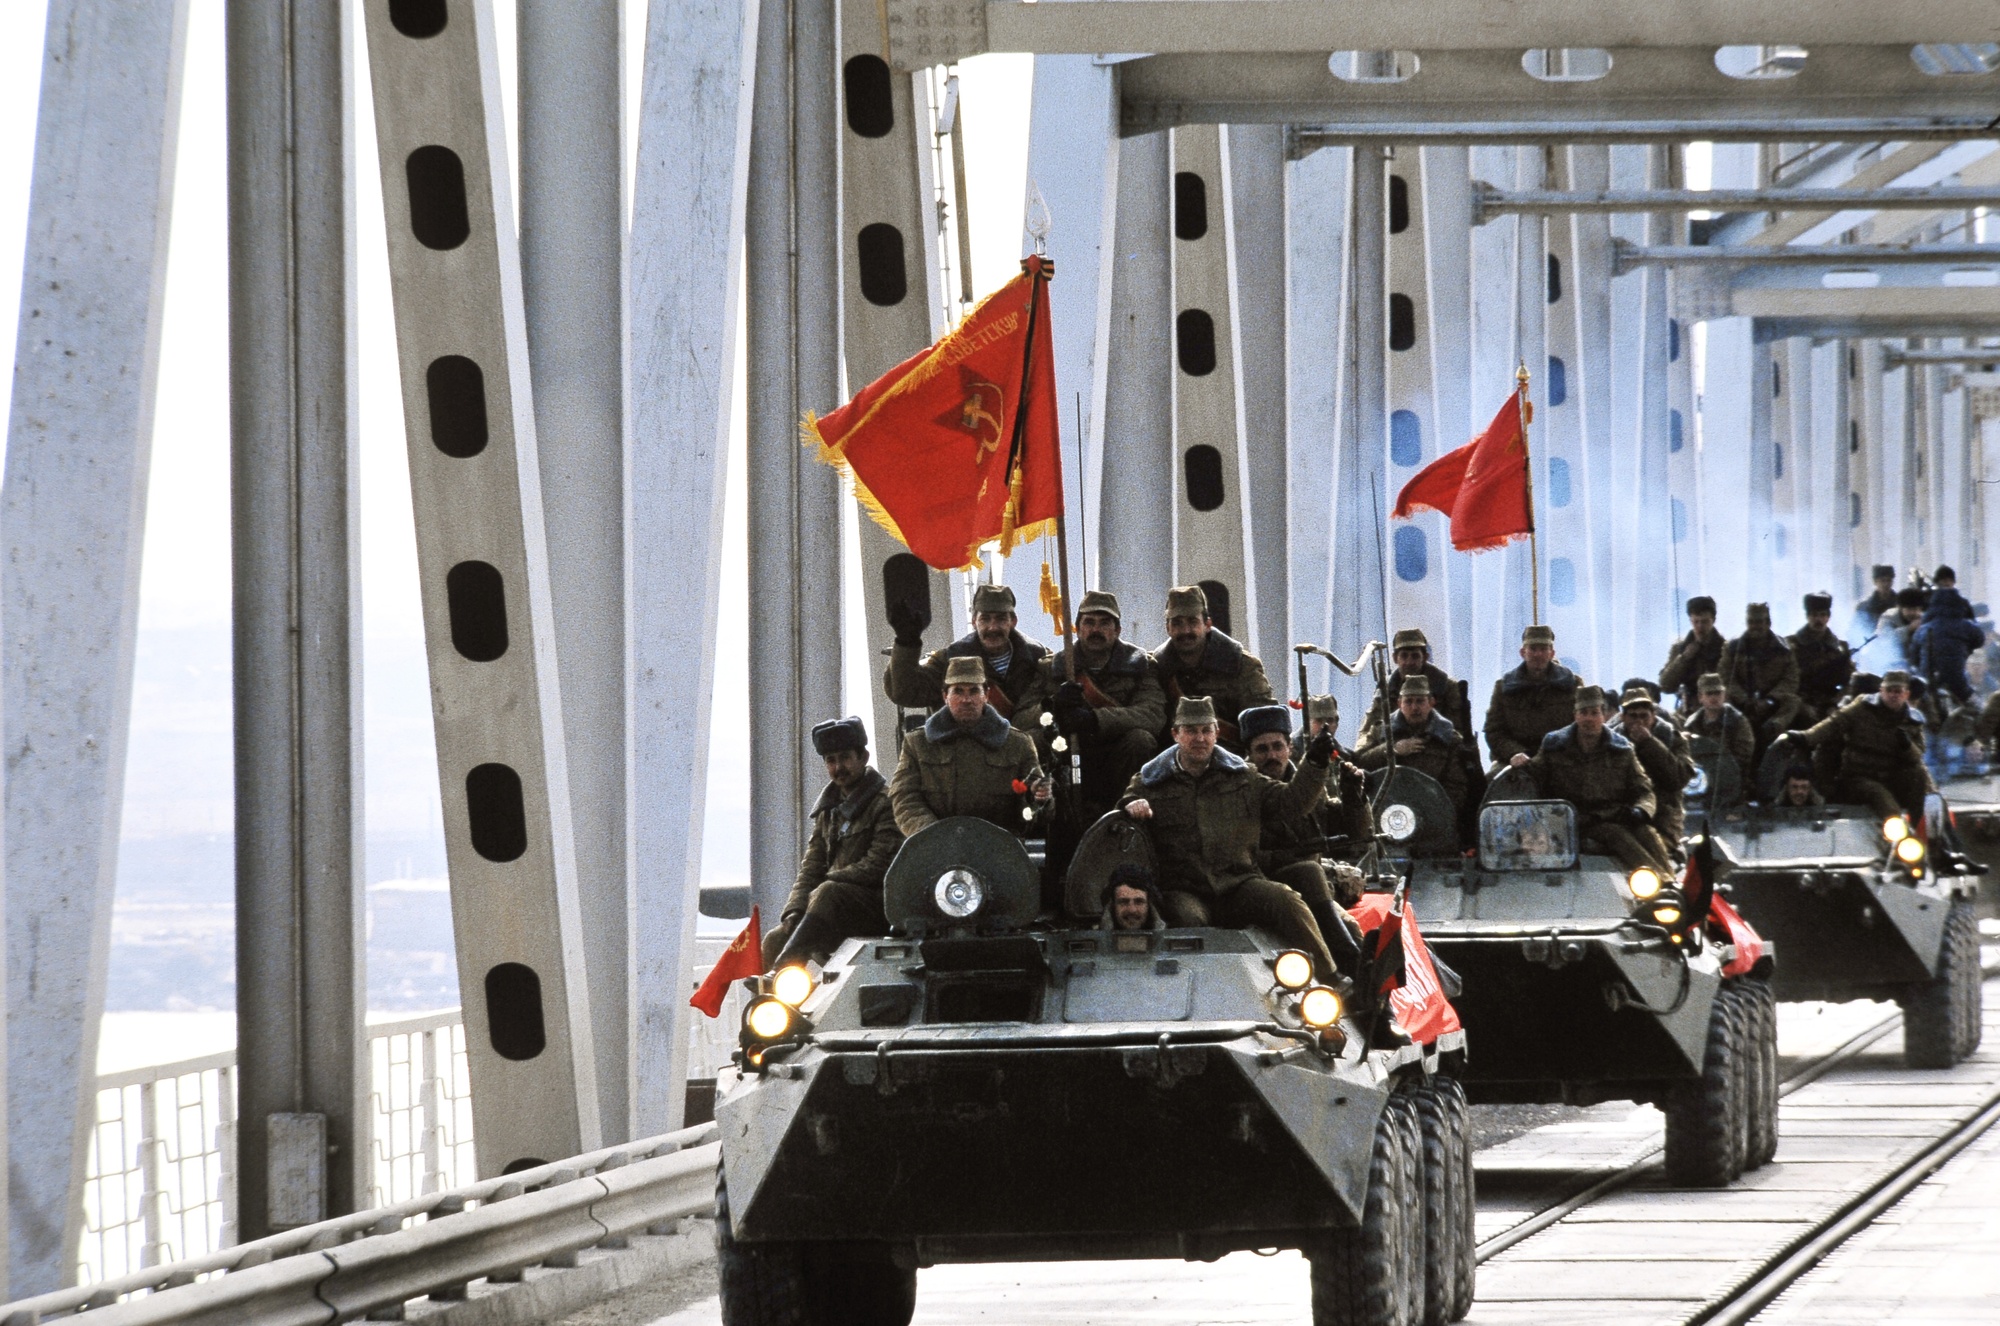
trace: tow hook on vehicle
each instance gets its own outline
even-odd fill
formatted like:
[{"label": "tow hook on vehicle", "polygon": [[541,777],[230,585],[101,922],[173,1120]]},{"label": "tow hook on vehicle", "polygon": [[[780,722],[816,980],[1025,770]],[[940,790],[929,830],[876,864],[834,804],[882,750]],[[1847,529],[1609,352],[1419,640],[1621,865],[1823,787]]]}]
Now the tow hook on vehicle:
[{"label": "tow hook on vehicle", "polygon": [[1583,961],[1585,945],[1575,940],[1561,940],[1555,933],[1549,936],[1529,938],[1522,942],[1522,954],[1527,961],[1546,965],[1552,970],[1559,970],[1564,966]]}]

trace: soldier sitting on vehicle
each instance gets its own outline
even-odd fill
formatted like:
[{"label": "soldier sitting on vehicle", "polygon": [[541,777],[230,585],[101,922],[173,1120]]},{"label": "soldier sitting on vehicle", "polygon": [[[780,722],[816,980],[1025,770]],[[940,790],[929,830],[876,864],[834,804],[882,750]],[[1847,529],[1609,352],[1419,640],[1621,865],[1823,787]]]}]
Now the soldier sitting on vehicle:
[{"label": "soldier sitting on vehicle", "polygon": [[1833,740],[1841,742],[1841,758],[1834,790],[1840,802],[1866,805],[1884,820],[1900,814],[1920,818],[1931,783],[1924,762],[1924,724],[1910,702],[1910,674],[1898,668],[1883,673],[1878,693],[1848,704],[1807,731],[1786,734],[1786,743],[1811,749]]},{"label": "soldier sitting on vehicle", "polygon": [[1842,691],[1854,670],[1850,645],[1829,627],[1833,603],[1832,594],[1819,592],[1805,595],[1803,602],[1807,624],[1787,639],[1798,666],[1800,707],[1793,719],[1793,727],[1808,726],[1831,714],[1840,702]]},{"label": "soldier sitting on vehicle", "polygon": [[888,933],[883,900],[883,878],[904,837],[896,824],[884,777],[868,763],[868,735],[860,717],[849,717],[820,723],[810,731],[814,750],[822,757],[829,781],[811,811],[812,830],[790,894],[781,908],[779,923],[762,937],[762,952],[767,970],[807,959],[823,963],[846,938]]},{"label": "soldier sitting on vehicle", "polygon": [[1379,742],[1382,730],[1397,709],[1404,681],[1411,676],[1426,676],[1436,711],[1449,720],[1460,737],[1460,746],[1470,755],[1475,768],[1479,762],[1470,708],[1463,683],[1451,677],[1431,661],[1432,653],[1426,634],[1420,629],[1403,629],[1394,634],[1393,655],[1395,666],[1377,692],[1361,727],[1356,746],[1366,748]]},{"label": "soldier sitting on vehicle", "polygon": [[1662,691],[1675,693],[1681,712],[1692,710],[1698,702],[1697,681],[1704,674],[1719,671],[1726,641],[1715,627],[1717,612],[1715,601],[1711,596],[1701,595],[1689,599],[1685,608],[1691,627],[1688,634],[1676,640],[1657,680]]},{"label": "soldier sitting on vehicle", "polygon": [[1165,699],[1149,654],[1122,640],[1119,601],[1110,592],[1095,590],[1084,593],[1077,614],[1073,644],[1044,660],[1047,706],[1062,733],[1075,744],[1080,757],[1082,817],[1087,823],[1109,810],[1132,775],[1160,748],[1158,734],[1165,722]]},{"label": "soldier sitting on vehicle", "polygon": [[1294,819],[1310,811],[1323,796],[1334,740],[1326,732],[1312,739],[1298,772],[1288,784],[1279,784],[1250,769],[1243,759],[1218,746],[1218,726],[1213,702],[1203,697],[1179,700],[1173,724],[1174,746],[1154,757],[1133,779],[1120,801],[1129,816],[1149,823],[1161,874],[1163,909],[1170,924],[1181,926],[1256,926],[1270,931],[1283,943],[1308,953],[1321,980],[1338,981],[1334,960],[1304,899],[1296,891],[1263,875],[1255,859],[1265,821]]},{"label": "soldier sitting on vehicle", "polygon": [[1718,673],[1702,675],[1697,684],[1700,706],[1683,720],[1682,729],[1689,741],[1705,738],[1719,744],[1720,750],[1735,759],[1744,778],[1749,778],[1754,770],[1755,737],[1747,718],[1728,701],[1728,686]]},{"label": "soldier sitting on vehicle", "polygon": [[1814,785],[1812,768],[1807,765],[1795,765],[1788,768],[1785,772],[1777,804],[1781,808],[1804,808],[1824,805],[1825,801]]},{"label": "soldier sitting on vehicle", "polygon": [[988,700],[1002,719],[1030,735],[1039,737],[1040,718],[1049,687],[1043,665],[1049,650],[1018,632],[1015,591],[1007,585],[990,584],[976,587],[971,604],[973,631],[919,661],[923,619],[904,601],[892,601],[886,609],[895,638],[882,681],[888,698],[898,705],[936,712],[942,707],[946,668],[954,658],[969,658],[981,664]]},{"label": "soldier sitting on vehicle", "polygon": [[[1265,816],[1255,861],[1265,876],[1294,889],[1304,900],[1339,966],[1352,970],[1348,950],[1358,959],[1358,933],[1340,903],[1359,899],[1358,877],[1345,900],[1335,882],[1346,883],[1346,872],[1328,870],[1325,858],[1331,846],[1353,847],[1369,834],[1366,796],[1361,769],[1339,758],[1337,748],[1330,756],[1329,782],[1338,779],[1342,791],[1337,796],[1330,786],[1315,807],[1297,817]],[[1298,773],[1292,758],[1290,711],[1280,704],[1243,710],[1237,724],[1249,747],[1251,768],[1275,782],[1289,783]]]},{"label": "soldier sitting on vehicle", "polygon": [[1166,925],[1161,909],[1161,900],[1153,874],[1143,866],[1127,862],[1114,868],[1102,892],[1103,909],[1099,928],[1106,930],[1131,931],[1164,929]]},{"label": "soldier sitting on vehicle", "polygon": [[1849,632],[1851,640],[1857,647],[1875,633],[1876,625],[1883,614],[1896,606],[1895,566],[1886,564],[1877,564],[1871,567],[1872,590],[1870,595],[1857,603],[1853,611]]},{"label": "soldier sitting on vehicle", "polygon": [[1620,715],[1612,729],[1631,743],[1641,765],[1653,787],[1656,805],[1652,821],[1677,861],[1681,859],[1685,820],[1684,791],[1696,768],[1687,739],[1670,719],[1657,713],[1655,696],[1645,687],[1631,687],[1620,697]]},{"label": "soldier sitting on vehicle", "polygon": [[[1222,746],[1233,754],[1245,754],[1233,717],[1244,709],[1270,702],[1274,695],[1262,662],[1231,637],[1213,627],[1205,591],[1198,584],[1169,589],[1165,618],[1169,637],[1153,654],[1168,706],[1176,705],[1183,698],[1210,698],[1214,703]],[[1163,741],[1174,740],[1170,732],[1163,734]]]},{"label": "soldier sitting on vehicle", "polygon": [[943,819],[963,815],[985,819],[1018,835],[1027,827],[1022,810],[1040,811],[1052,796],[1052,781],[1040,770],[1032,740],[1010,726],[988,700],[989,682],[981,658],[963,655],[951,658],[944,671],[944,707],[906,736],[890,789],[896,822],[906,836]]},{"label": "soldier sitting on vehicle", "polygon": [[1651,822],[1656,806],[1654,791],[1629,741],[1608,728],[1609,706],[1602,689],[1594,686],[1579,687],[1574,700],[1574,723],[1544,738],[1541,750],[1525,765],[1543,798],[1567,800],[1576,808],[1579,831],[1585,843],[1616,858],[1627,871],[1649,866],[1665,877],[1672,873],[1670,853]]},{"label": "soldier sitting on vehicle", "polygon": [[1555,634],[1550,626],[1535,624],[1523,629],[1520,650],[1521,664],[1496,681],[1486,710],[1483,733],[1493,767],[1525,765],[1547,735],[1570,722],[1579,678],[1555,660]]},{"label": "soldier sitting on vehicle", "polygon": [[1429,678],[1421,673],[1403,678],[1397,709],[1386,729],[1375,741],[1356,753],[1355,762],[1362,768],[1372,770],[1387,767],[1393,750],[1394,762],[1426,774],[1438,782],[1456,810],[1463,805],[1468,791],[1459,735],[1453,724],[1436,709]]},{"label": "soldier sitting on vehicle", "polygon": [[1776,736],[1791,726],[1799,708],[1799,667],[1786,640],[1772,631],[1769,606],[1761,602],[1747,605],[1745,633],[1725,646],[1719,671],[1728,688],[1728,699],[1750,722],[1754,739],[1753,764]]}]

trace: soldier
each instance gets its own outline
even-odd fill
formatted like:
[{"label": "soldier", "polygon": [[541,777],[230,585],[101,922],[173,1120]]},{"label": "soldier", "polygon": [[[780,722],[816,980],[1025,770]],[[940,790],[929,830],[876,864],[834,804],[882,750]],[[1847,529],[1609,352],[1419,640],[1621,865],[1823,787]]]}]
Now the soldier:
[{"label": "soldier", "polygon": [[1834,792],[1842,802],[1867,805],[1884,820],[1902,814],[1914,819],[1921,817],[1930,782],[1923,760],[1924,722],[1910,704],[1910,675],[1900,668],[1884,672],[1878,693],[1848,704],[1808,730],[1787,734],[1786,742],[1814,749],[1831,739],[1841,742],[1841,755]]},{"label": "soldier", "polygon": [[781,909],[779,923],[761,939],[767,970],[808,959],[822,963],[847,937],[887,934],[882,879],[904,836],[896,824],[884,777],[868,763],[868,735],[860,717],[822,721],[810,731],[813,748],[823,758],[829,781],[810,812],[813,828],[791,892]]},{"label": "soldier", "polygon": [[1450,721],[1460,738],[1460,745],[1476,767],[1479,763],[1476,739],[1465,684],[1454,679],[1431,662],[1431,650],[1424,631],[1409,628],[1395,633],[1393,647],[1395,666],[1379,689],[1364,721],[1357,744],[1363,749],[1379,742],[1382,730],[1396,710],[1405,678],[1421,675],[1427,678],[1436,710]]},{"label": "soldier", "polygon": [[1689,598],[1685,608],[1691,628],[1687,635],[1677,639],[1659,675],[1658,683],[1663,692],[1675,692],[1680,710],[1685,713],[1692,710],[1698,702],[1695,683],[1702,674],[1719,671],[1725,640],[1715,628],[1717,609],[1713,597],[1702,595]]},{"label": "soldier", "polygon": [[1102,892],[1103,911],[1100,920],[1100,928],[1106,930],[1132,931],[1165,929],[1165,924],[1160,905],[1161,901],[1152,872],[1143,866],[1127,862],[1114,868]]},{"label": "soldier", "polygon": [[1895,569],[1892,565],[1876,564],[1870,569],[1873,587],[1871,594],[1856,604],[1850,626],[1850,639],[1857,645],[1864,642],[1875,633],[1877,623],[1883,614],[1896,606]]},{"label": "soldier", "polygon": [[1729,701],[1751,722],[1754,738],[1753,763],[1779,733],[1789,728],[1798,710],[1799,668],[1787,642],[1772,631],[1768,604],[1754,603],[1747,605],[1745,633],[1725,646],[1719,671],[1726,684]]},{"label": "soldier", "polygon": [[1926,590],[1918,586],[1906,586],[1897,591],[1893,606],[1882,614],[1876,623],[1873,637],[1892,641],[1899,657],[1906,663],[1913,661],[1912,636],[1922,619],[1929,597]]},{"label": "soldier", "polygon": [[896,637],[884,675],[885,693],[896,705],[936,712],[941,708],[946,667],[953,658],[967,657],[983,663],[988,700],[1003,719],[1030,735],[1038,735],[1042,709],[1049,688],[1043,663],[1050,651],[1018,632],[1014,589],[1004,585],[978,585],[972,597],[972,632],[919,661],[922,623],[905,602],[891,601],[887,612]]},{"label": "soldier", "polygon": [[1337,697],[1330,694],[1307,695],[1303,708],[1307,720],[1300,731],[1289,739],[1287,761],[1323,731],[1336,738],[1328,800],[1314,817],[1327,839],[1345,838],[1345,843],[1330,843],[1320,856],[1328,865],[1335,898],[1345,907],[1358,903],[1365,879],[1353,865],[1373,843],[1374,830],[1363,770],[1352,762],[1351,752],[1338,741],[1339,707]]},{"label": "soldier", "polygon": [[1297,891],[1264,876],[1256,861],[1264,822],[1294,820],[1308,813],[1323,797],[1334,741],[1325,731],[1309,742],[1305,760],[1290,783],[1279,784],[1250,769],[1243,759],[1218,746],[1219,734],[1213,700],[1183,697],[1177,704],[1173,722],[1174,746],[1155,756],[1133,779],[1120,801],[1130,817],[1149,822],[1161,866],[1164,910],[1171,925],[1259,926],[1309,955],[1321,980],[1343,983],[1308,905]]},{"label": "soldier", "polygon": [[[1328,868],[1326,857],[1332,849],[1358,847],[1368,832],[1365,788],[1361,769],[1340,758],[1337,746],[1330,756],[1329,784],[1338,782],[1343,791],[1338,796],[1330,785],[1316,806],[1303,815],[1291,818],[1266,814],[1255,859],[1264,876],[1292,888],[1304,899],[1335,961],[1343,971],[1358,972],[1359,931],[1340,904],[1359,899],[1359,879],[1350,891],[1343,890],[1353,872]],[[1286,706],[1276,704],[1242,711],[1237,725],[1248,745],[1250,767],[1275,782],[1289,783],[1298,772],[1292,758],[1290,713]],[[1359,810],[1359,828],[1354,822],[1354,811]]]},{"label": "soldier", "polygon": [[1808,765],[1795,765],[1786,769],[1777,805],[1782,808],[1801,808],[1823,806],[1826,802],[1814,785],[1812,768]]},{"label": "soldier", "polygon": [[1522,663],[1497,680],[1486,710],[1483,735],[1496,772],[1502,766],[1520,767],[1541,747],[1543,738],[1572,721],[1573,701],[1580,681],[1573,672],[1556,662],[1553,628],[1537,624],[1523,628],[1520,651]]},{"label": "soldier", "polygon": [[1657,713],[1657,699],[1643,686],[1628,688],[1620,698],[1620,715],[1613,729],[1630,742],[1653,788],[1655,799],[1654,824],[1677,861],[1680,857],[1685,823],[1684,791],[1696,768],[1687,739],[1671,719]]},{"label": "soldier", "polygon": [[1397,709],[1382,736],[1356,753],[1355,762],[1365,770],[1387,767],[1392,749],[1396,763],[1422,772],[1438,782],[1457,812],[1469,793],[1458,732],[1452,722],[1436,710],[1429,677],[1421,673],[1403,678]]},{"label": "soldier", "polygon": [[[1210,698],[1218,715],[1233,716],[1245,709],[1271,701],[1274,695],[1263,664],[1232,638],[1212,626],[1205,593],[1198,585],[1169,589],[1165,620],[1169,637],[1153,654],[1167,702],[1174,705],[1184,698]],[[1232,716],[1218,719],[1221,744],[1234,755],[1243,755],[1243,747]]]},{"label": "soldier", "polygon": [[1799,709],[1793,720],[1793,727],[1808,726],[1829,715],[1838,706],[1842,691],[1854,670],[1850,644],[1829,629],[1833,600],[1831,593],[1819,592],[1804,595],[1806,625],[1788,638],[1799,670]]},{"label": "soldier", "polygon": [[1609,706],[1601,688],[1584,685],[1575,691],[1573,724],[1549,734],[1527,766],[1542,796],[1569,801],[1576,809],[1580,837],[1597,849],[1615,857],[1627,871],[1649,866],[1666,878],[1672,875],[1670,854],[1651,820],[1656,809],[1655,793],[1629,741],[1608,727]]},{"label": "soldier", "polygon": [[1957,591],[1955,573],[1950,566],[1939,566],[1933,578],[1935,588],[1921,620],[1911,637],[1912,651],[1933,692],[1947,694],[1960,706],[1970,702],[1973,691],[1965,666],[1973,651],[1985,644],[1985,631],[1976,624],[1974,607]]},{"label": "soldier", "polygon": [[1688,740],[1707,738],[1720,742],[1720,748],[1736,760],[1746,782],[1754,773],[1755,736],[1747,719],[1728,700],[1728,687],[1719,673],[1703,674],[1697,684],[1700,706],[1681,724]]},{"label": "soldier", "polygon": [[1165,722],[1165,700],[1150,655],[1121,639],[1121,615],[1117,598],[1104,590],[1085,592],[1077,614],[1073,644],[1045,660],[1047,705],[1059,728],[1076,747],[1081,758],[1081,800],[1086,822],[1108,811],[1132,775],[1159,749],[1158,734]]},{"label": "soldier", "polygon": [[1025,828],[1024,808],[1039,813],[1052,795],[1052,783],[1037,764],[1034,744],[1027,735],[1012,728],[987,699],[991,689],[984,661],[977,657],[962,655],[951,658],[944,671],[944,706],[905,738],[890,790],[897,825],[906,836],[948,817],[963,815],[983,818],[1018,835]]}]

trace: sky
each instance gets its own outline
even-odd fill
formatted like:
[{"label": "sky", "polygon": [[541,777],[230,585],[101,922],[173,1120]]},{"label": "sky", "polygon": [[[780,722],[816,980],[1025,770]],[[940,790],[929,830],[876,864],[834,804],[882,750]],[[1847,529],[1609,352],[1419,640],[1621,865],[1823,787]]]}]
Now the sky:
[{"label": "sky", "polygon": [[[227,633],[229,598],[226,246],[222,0],[191,0],[141,592],[141,659],[127,804],[127,836],[227,831]],[[381,207],[363,43],[357,40],[355,175],[358,229],[359,473],[370,830],[435,833],[437,795],[421,649],[421,618]],[[1027,57],[987,55],[961,68],[977,286],[984,291],[1008,278],[1017,255],[1026,150]],[[20,0],[0,7],[0,271],[0,325],[16,325],[41,55],[42,5]],[[747,711],[740,419],[725,526],[724,617],[718,632],[716,731],[729,732]],[[747,873],[746,744],[724,739],[713,751],[706,874],[719,880]],[[509,133],[513,131],[513,2],[495,4]],[[644,0],[628,0],[629,94],[640,86]],[[849,710],[864,712],[873,669],[859,646],[849,651]],[[636,106],[627,104],[628,141],[636,144]]]}]

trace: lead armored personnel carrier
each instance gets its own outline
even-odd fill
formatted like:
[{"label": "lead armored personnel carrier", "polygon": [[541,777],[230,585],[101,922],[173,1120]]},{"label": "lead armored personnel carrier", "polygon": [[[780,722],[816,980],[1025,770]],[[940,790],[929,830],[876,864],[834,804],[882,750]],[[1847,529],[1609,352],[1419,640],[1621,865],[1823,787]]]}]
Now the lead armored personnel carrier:
[{"label": "lead armored personnel carrier", "polygon": [[[1776,1148],[1776,1024],[1766,977],[1771,957],[1748,926],[1725,935],[1705,896],[1694,900],[1649,868],[1627,872],[1612,859],[1582,851],[1574,807],[1563,801],[1489,799],[1479,812],[1477,855],[1461,856],[1448,829],[1448,803],[1436,783],[1414,769],[1398,768],[1375,795],[1376,816],[1391,851],[1386,873],[1407,880],[1408,897],[1439,960],[1461,976],[1464,992],[1454,1002],[1474,1051],[1463,1073],[1464,1087],[1472,1103],[1594,1103],[1623,1098],[1658,1105],[1666,1116],[1666,1171],[1680,1186],[1720,1186],[1771,1158]],[[1504,775],[1495,796],[1533,794]]]},{"label": "lead armored personnel carrier", "polygon": [[1448,1073],[1460,1045],[1415,1042],[1313,978],[1311,959],[1251,929],[1104,929],[1100,897],[1111,866],[1151,856],[1144,828],[1114,813],[1085,834],[1068,878],[1067,916],[1038,923],[1039,881],[1019,840],[979,820],[950,819],[907,840],[884,881],[891,935],[846,942],[816,980],[802,967],[774,973],[747,1006],[737,1067],[717,1082],[722,1155],[717,1224],[723,1318],[733,1326],[785,1322],[907,1323],[919,1268],[940,1263],[1125,1258],[1212,1260],[1239,1249],[1300,1249],[1310,1258],[1316,1323],[1444,1322],[1465,1316],[1472,1298],[1472,1181],[1463,1096]]}]

